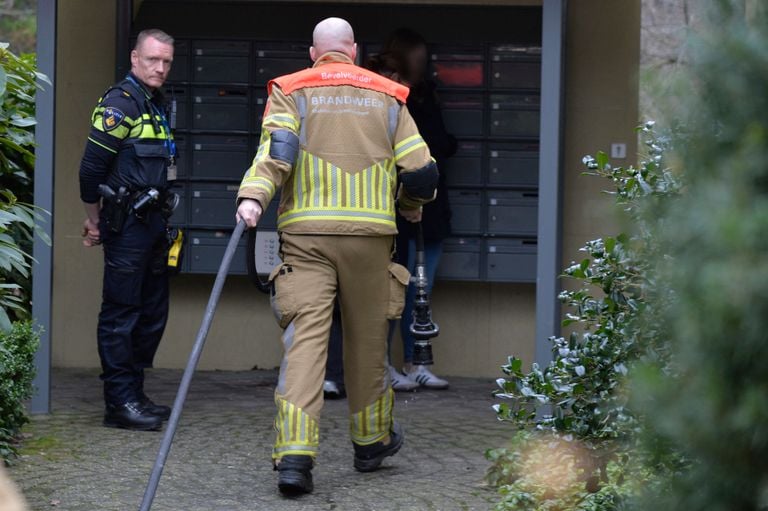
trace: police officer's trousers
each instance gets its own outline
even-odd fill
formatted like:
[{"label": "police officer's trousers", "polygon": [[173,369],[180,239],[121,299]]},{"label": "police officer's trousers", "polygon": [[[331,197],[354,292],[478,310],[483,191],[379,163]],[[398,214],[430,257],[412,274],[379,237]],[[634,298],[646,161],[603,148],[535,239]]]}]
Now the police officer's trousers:
[{"label": "police officer's trousers", "polygon": [[[145,368],[151,367],[159,343],[164,331],[168,314],[169,298],[167,264],[168,244],[166,230],[166,221],[159,211],[150,211],[144,223],[131,214],[120,233],[112,233],[103,227],[102,234],[105,263],[104,267],[103,298],[98,324],[98,348],[103,372],[101,376],[104,383],[104,395],[106,403],[117,404],[138,400],[143,397],[143,373]],[[106,225],[102,218],[101,226]]]},{"label": "police officer's trousers", "polygon": [[281,237],[282,265],[271,274],[273,285],[272,305],[283,331],[282,338],[285,351],[275,396],[277,411],[275,425],[277,436],[273,454],[275,461],[286,455],[316,455],[319,442],[319,417],[323,402],[323,384],[334,301],[338,295],[342,318],[345,384],[349,402],[351,440],[357,444],[366,445],[383,440],[388,436],[392,422],[393,394],[389,384],[387,368],[387,344],[388,318],[399,316],[404,302],[404,291],[409,277],[406,269],[391,262],[392,236],[293,235],[284,233]]}]

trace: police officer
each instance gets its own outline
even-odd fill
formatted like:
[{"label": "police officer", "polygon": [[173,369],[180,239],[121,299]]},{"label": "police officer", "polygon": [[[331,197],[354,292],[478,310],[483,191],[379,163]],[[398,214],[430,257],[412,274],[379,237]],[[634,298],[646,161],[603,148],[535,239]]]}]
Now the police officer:
[{"label": "police officer", "polygon": [[168,312],[168,286],[167,259],[168,247],[167,218],[172,210],[174,197],[168,192],[169,180],[175,179],[175,148],[160,89],[167,77],[172,63],[174,50],[172,37],[157,29],[141,31],[131,54],[131,70],[125,79],[108,89],[93,112],[90,131],[80,169],[80,189],[87,216],[83,230],[85,246],[103,245],[105,262],[102,305],[98,320],[97,334],[106,408],[103,425],[138,430],[158,430],[170,414],[170,407],[157,405],[144,393],[144,369],[150,367],[166,324]]},{"label": "police officer", "polygon": [[[275,422],[277,436],[272,456],[279,475],[278,488],[287,495],[312,491],[311,469],[319,446],[319,416],[323,401],[323,383],[328,339],[333,308],[338,295],[344,334],[343,356],[355,469],[364,472],[376,470],[385,457],[394,455],[403,444],[403,431],[393,419],[394,396],[387,377],[387,319],[400,317],[409,271],[391,261],[396,224],[396,198],[401,214],[412,222],[421,219],[421,205],[433,199],[439,175],[435,164],[405,105],[408,88],[353,64],[357,52],[351,25],[339,18],[328,18],[315,27],[310,54],[314,67],[271,81],[259,150],[239,189],[237,216],[253,228],[278,188],[282,187],[278,220],[283,264],[272,272],[273,308],[282,328],[285,353],[276,390],[277,416]],[[403,186],[396,192],[398,173]]]}]

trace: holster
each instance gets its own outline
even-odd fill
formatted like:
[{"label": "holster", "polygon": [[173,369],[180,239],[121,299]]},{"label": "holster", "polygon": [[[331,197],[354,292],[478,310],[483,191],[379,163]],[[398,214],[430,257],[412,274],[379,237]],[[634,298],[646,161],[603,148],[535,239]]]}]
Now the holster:
[{"label": "holster", "polygon": [[109,230],[114,233],[120,233],[124,227],[128,214],[128,207],[125,203],[119,204],[111,200],[105,200],[104,205],[104,219]]}]

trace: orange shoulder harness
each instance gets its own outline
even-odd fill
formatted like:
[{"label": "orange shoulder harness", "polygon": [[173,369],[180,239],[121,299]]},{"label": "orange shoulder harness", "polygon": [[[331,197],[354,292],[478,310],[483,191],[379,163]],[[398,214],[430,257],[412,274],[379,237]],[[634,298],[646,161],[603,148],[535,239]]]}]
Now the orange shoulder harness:
[{"label": "orange shoulder harness", "polygon": [[394,97],[402,103],[406,102],[409,92],[408,88],[373,72],[348,63],[335,62],[318,66],[280,77],[270,81],[268,85],[268,92],[271,93],[273,84],[277,84],[286,95],[303,88],[348,85],[373,90]]}]

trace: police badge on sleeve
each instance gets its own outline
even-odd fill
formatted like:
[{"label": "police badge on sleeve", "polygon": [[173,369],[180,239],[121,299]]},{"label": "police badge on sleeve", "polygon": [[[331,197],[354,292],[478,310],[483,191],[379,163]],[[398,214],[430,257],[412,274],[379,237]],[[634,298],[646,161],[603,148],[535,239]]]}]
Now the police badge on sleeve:
[{"label": "police badge on sleeve", "polygon": [[125,114],[120,110],[116,108],[112,107],[106,107],[103,114],[103,127],[105,131],[110,131],[116,128],[121,124],[125,117]]}]

